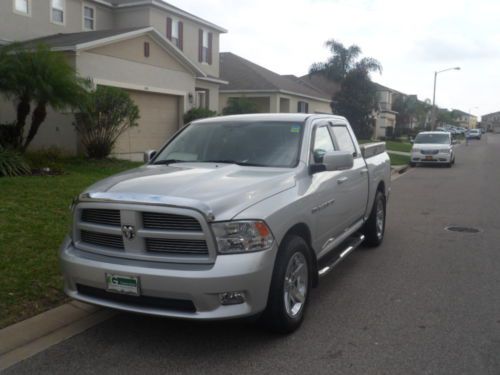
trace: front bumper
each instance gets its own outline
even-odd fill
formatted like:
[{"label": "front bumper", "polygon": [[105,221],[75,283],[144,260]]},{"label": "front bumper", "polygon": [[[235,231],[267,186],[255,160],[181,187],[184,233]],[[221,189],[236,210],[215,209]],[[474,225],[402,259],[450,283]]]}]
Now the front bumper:
[{"label": "front bumper", "polygon": [[[70,240],[66,239],[61,247],[60,256],[66,294],[72,298],[89,303],[130,312],[169,317],[203,320],[227,319],[255,315],[265,310],[277,250],[276,246],[266,251],[245,254],[219,255],[214,264],[178,264],[135,261],[104,256],[84,252],[75,248]],[[116,298],[116,294],[106,291],[106,273],[139,277],[141,298]],[[240,291],[245,292],[246,302],[235,305],[222,305],[218,294],[232,291]],[[194,310],[178,309],[172,304],[155,303],[164,301],[183,301],[194,306]],[[90,289],[100,293],[89,293]]]},{"label": "front bumper", "polygon": [[411,156],[411,162],[416,163],[422,163],[422,164],[426,163],[430,164],[449,163],[453,160],[453,153],[440,153],[433,155],[425,155],[419,152],[417,153],[412,153]]}]

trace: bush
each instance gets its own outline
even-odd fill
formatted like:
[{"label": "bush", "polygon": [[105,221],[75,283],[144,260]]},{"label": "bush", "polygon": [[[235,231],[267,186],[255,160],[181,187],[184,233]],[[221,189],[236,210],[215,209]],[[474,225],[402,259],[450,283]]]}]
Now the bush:
[{"label": "bush", "polygon": [[30,174],[31,172],[30,168],[28,164],[22,156],[17,152],[13,150],[0,147],[0,177],[3,176],[10,177]]},{"label": "bush", "polygon": [[117,88],[104,86],[98,86],[96,90],[90,93],[88,99],[80,105],[80,111],[75,114],[75,127],[80,136],[81,141],[86,151],[87,156],[91,158],[102,159],[109,156],[119,136],[128,129],[135,126],[138,126],[137,121],[139,118],[139,109],[125,90]]},{"label": "bush", "polygon": [[15,145],[18,137],[18,132],[15,126],[15,122],[11,124],[0,124],[0,147],[9,148],[7,147],[13,146]]},{"label": "bush", "polygon": [[192,108],[192,109],[185,113],[183,119],[184,120],[184,124],[186,124],[197,119],[212,117],[216,116],[216,112],[205,108]]},{"label": "bush", "polygon": [[223,115],[247,114],[253,113],[257,113],[258,109],[256,103],[246,98],[229,98],[227,106],[223,110]]},{"label": "bush", "polygon": [[62,160],[69,157],[61,150],[54,146],[49,147],[49,148],[36,151],[29,152],[25,154],[25,157],[32,170],[32,174],[52,174],[60,174],[64,173],[63,162]]}]

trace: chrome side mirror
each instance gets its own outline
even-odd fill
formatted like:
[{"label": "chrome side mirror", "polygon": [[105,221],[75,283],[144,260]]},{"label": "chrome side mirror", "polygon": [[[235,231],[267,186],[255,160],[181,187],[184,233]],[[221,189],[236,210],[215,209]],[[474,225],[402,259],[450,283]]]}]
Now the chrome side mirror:
[{"label": "chrome side mirror", "polygon": [[352,153],[348,151],[333,151],[325,153],[323,159],[323,163],[327,171],[333,171],[351,169],[354,163],[354,158]]},{"label": "chrome side mirror", "polygon": [[148,163],[156,156],[157,152],[156,150],[149,150],[145,152],[144,153],[144,163]]}]

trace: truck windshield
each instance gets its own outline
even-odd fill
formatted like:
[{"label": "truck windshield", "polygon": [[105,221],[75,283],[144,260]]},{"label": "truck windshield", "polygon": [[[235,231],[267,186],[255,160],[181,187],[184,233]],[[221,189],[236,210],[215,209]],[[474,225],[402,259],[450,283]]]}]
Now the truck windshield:
[{"label": "truck windshield", "polygon": [[303,123],[276,121],[259,121],[255,122],[243,121],[234,122],[194,123],[188,126],[162,150],[154,160],[153,164],[166,164],[184,162],[208,162],[231,163],[249,166],[276,167],[284,167],[291,168],[298,164],[301,140],[303,132]]},{"label": "truck windshield", "polygon": [[450,137],[448,134],[438,133],[430,133],[426,134],[418,134],[414,141],[415,144],[450,144]]}]

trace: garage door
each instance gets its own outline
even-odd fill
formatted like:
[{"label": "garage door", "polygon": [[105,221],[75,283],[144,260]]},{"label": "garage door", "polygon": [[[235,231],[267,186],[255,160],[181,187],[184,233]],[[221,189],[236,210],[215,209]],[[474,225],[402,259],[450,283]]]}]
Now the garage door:
[{"label": "garage door", "polygon": [[139,126],[133,128],[122,134],[115,145],[114,154],[116,157],[134,160],[142,160],[143,152],[150,149],[158,149],[165,143],[168,138],[176,132],[179,127],[179,97],[177,96],[134,91],[128,91],[131,97],[138,106],[140,111],[140,118],[138,121]]}]

